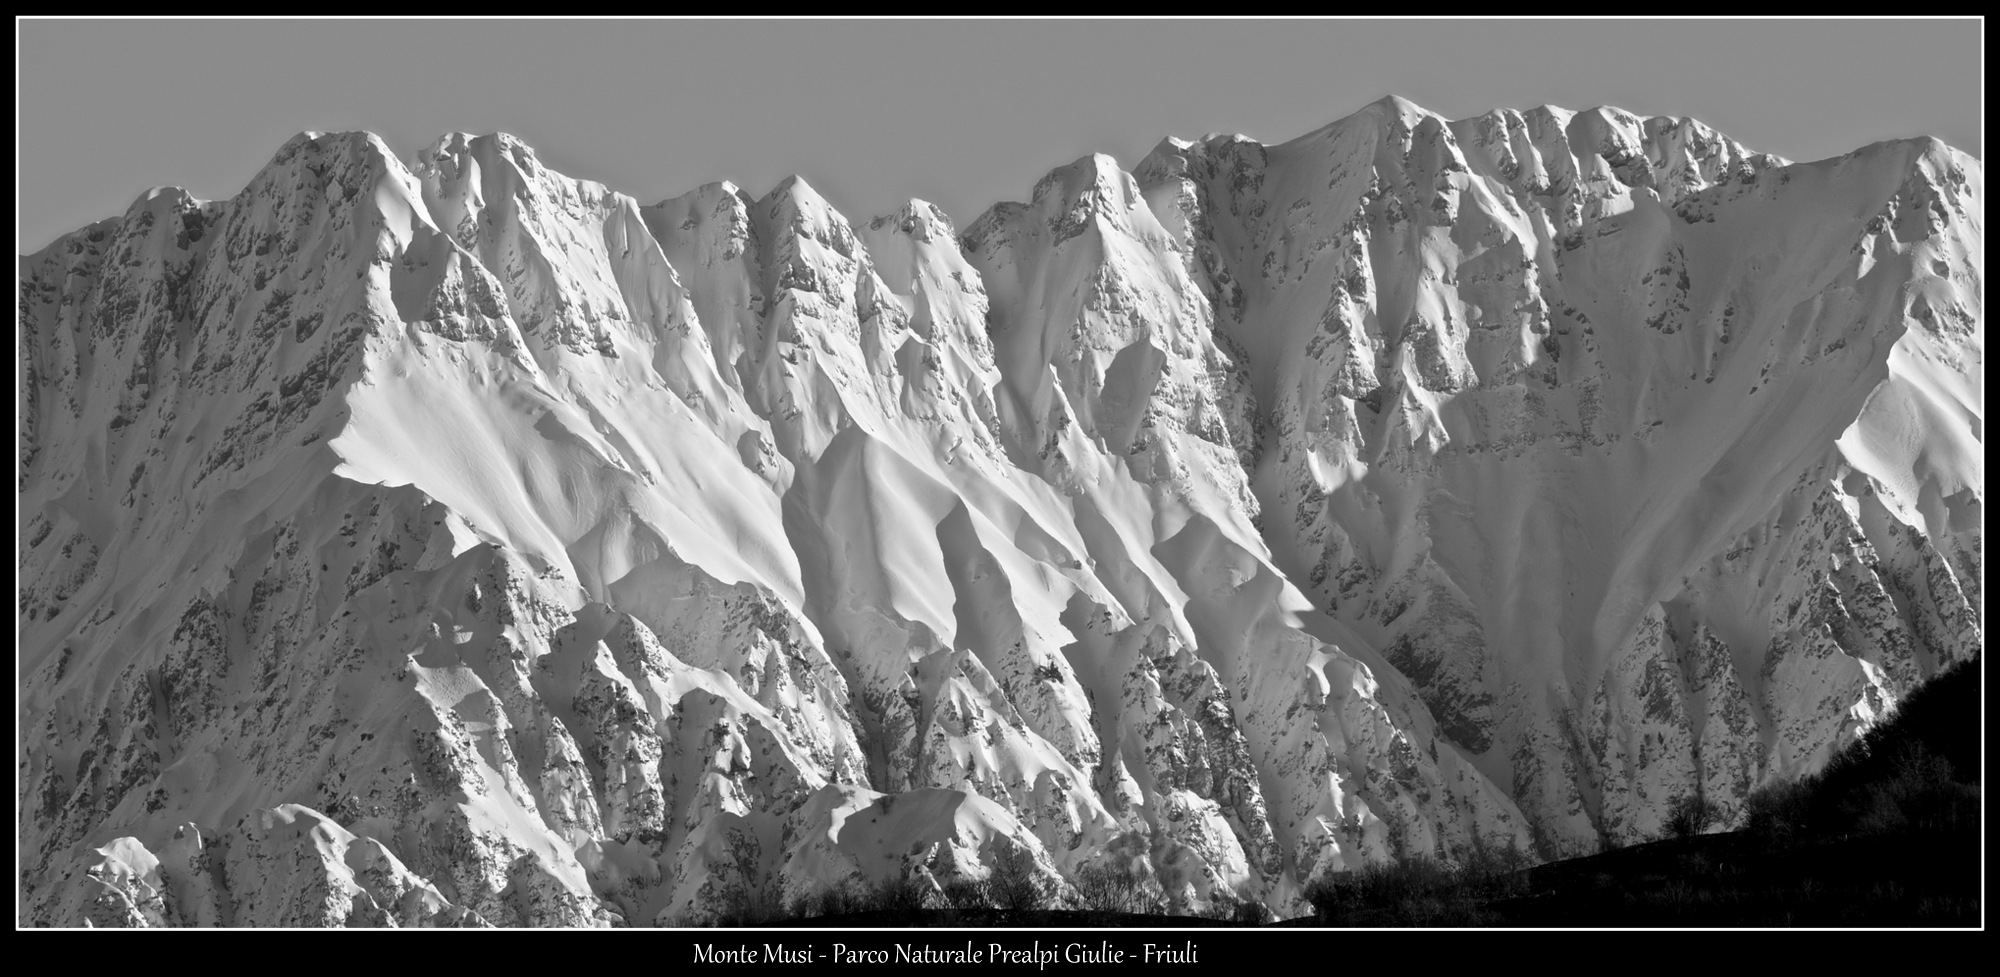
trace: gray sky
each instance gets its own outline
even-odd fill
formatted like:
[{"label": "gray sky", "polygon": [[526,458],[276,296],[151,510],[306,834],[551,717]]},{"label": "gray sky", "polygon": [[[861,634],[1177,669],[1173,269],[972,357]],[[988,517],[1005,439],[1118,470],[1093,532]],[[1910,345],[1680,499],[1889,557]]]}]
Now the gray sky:
[{"label": "gray sky", "polygon": [[120,213],[147,187],[177,184],[206,199],[236,194],[289,136],[301,130],[374,130],[406,158],[444,131],[511,131],[534,145],[547,165],[654,202],[726,177],[758,195],[797,171],[855,221],[889,210],[911,195],[940,203],[962,228],[993,201],[1022,198],[1045,171],[1092,151],[1108,152],[1129,168],[1164,136],[1236,131],[1273,144],[1298,136],[1392,92],[1456,119],[1497,107],[1616,105],[1641,114],[1694,115],[1756,149],[1803,160],[1834,156],[1875,140],[1929,134],[1981,156],[1979,21],[1006,21],[1002,22],[418,21],[28,21],[18,21],[18,251],[33,251],[76,226]]}]

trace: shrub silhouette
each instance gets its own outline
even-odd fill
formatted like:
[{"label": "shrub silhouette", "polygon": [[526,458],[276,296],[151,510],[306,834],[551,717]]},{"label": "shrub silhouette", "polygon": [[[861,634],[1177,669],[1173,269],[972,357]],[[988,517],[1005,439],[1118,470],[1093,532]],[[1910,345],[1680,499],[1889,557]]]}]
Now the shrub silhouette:
[{"label": "shrub silhouette", "polygon": [[1744,829],[1777,842],[1788,840],[1808,830],[1811,822],[1812,786],[1811,782],[1776,781],[1753,790],[1745,799]]},{"label": "shrub silhouette", "polygon": [[1720,821],[1720,810],[1699,793],[1680,795],[1670,803],[1667,820],[1667,829],[1674,838],[1685,839],[1700,834]]},{"label": "shrub silhouette", "polygon": [[1417,854],[1396,862],[1370,864],[1358,869],[1326,877],[1309,887],[1306,895],[1322,922],[1331,922],[1358,911],[1375,910],[1387,911],[1419,924],[1437,915],[1436,909],[1442,904],[1439,895],[1454,889],[1458,883],[1457,873],[1444,863],[1428,855]]},{"label": "shrub silhouette", "polygon": [[992,908],[992,902],[988,894],[989,888],[986,880],[958,877],[943,883],[941,888],[944,902],[952,908],[963,911]]},{"label": "shrub silhouette", "polygon": [[1458,873],[1461,884],[1472,887],[1485,895],[1503,897],[1525,893],[1528,880],[1524,873],[1533,861],[1514,838],[1510,837],[1505,848],[1493,846],[1475,834],[1468,850],[1461,856]]},{"label": "shrub silhouette", "polygon": [[746,927],[766,925],[785,919],[789,914],[774,890],[767,886],[744,885],[729,888],[721,897],[721,907],[712,918],[712,925],[726,927]]},{"label": "shrub silhouette", "polygon": [[888,916],[890,922],[901,924],[918,923],[932,901],[933,888],[923,880],[898,873],[880,881],[871,888],[870,896],[871,910]]},{"label": "shrub silhouette", "polygon": [[[1980,819],[1979,662],[1955,664],[1902,699],[1896,709],[1809,777],[1765,784],[1743,797],[1742,824],[1751,838],[1707,837],[1698,843],[1637,850],[1588,864],[1535,870],[1531,880],[1519,855],[1477,843],[1453,866],[1422,856],[1332,875],[1313,882],[1306,893],[1320,925],[1411,926],[1512,924],[1627,925],[1642,919],[1660,925],[1977,925],[1980,908],[1976,848]],[[1721,813],[1698,792],[1671,799],[1664,833],[1686,838],[1722,824]]]},{"label": "shrub silhouette", "polygon": [[1011,845],[1001,849],[997,855],[992,873],[986,883],[986,896],[996,908],[1017,912],[1042,908],[1046,899],[1036,873],[1036,865],[1032,854],[1025,846]]},{"label": "shrub silhouette", "polygon": [[1155,888],[1133,873],[1129,867],[1110,861],[1086,866],[1077,876],[1075,885],[1084,909],[1092,912],[1126,914],[1157,914],[1164,911],[1162,903],[1153,893]]},{"label": "shrub silhouette", "polygon": [[826,916],[843,916],[867,911],[870,907],[866,887],[856,880],[851,878],[826,886],[801,898],[790,907],[790,915],[796,918],[810,918]]},{"label": "shrub silhouette", "polygon": [[1979,797],[1979,659],[1972,659],[1952,665],[1907,696],[1889,717],[1837,754],[1817,773],[1794,782],[1768,784],[1746,797],[1745,828],[1771,841],[1788,842],[1853,833],[1948,832],[1970,829],[1977,824]]},{"label": "shrub silhouette", "polygon": [[1246,900],[1236,903],[1231,919],[1237,924],[1254,926],[1263,925],[1272,921],[1272,915],[1269,909],[1262,904],[1253,900]]},{"label": "shrub silhouette", "polygon": [[1864,796],[1853,803],[1858,809],[1855,828],[1868,834],[1904,831],[1940,832],[1977,824],[1978,789],[1955,782],[1952,765],[1944,757],[1927,749],[1922,742],[1899,743],[1888,760],[1891,769],[1887,776],[1869,784]]},{"label": "shrub silhouette", "polygon": [[1414,854],[1390,863],[1370,864],[1356,870],[1325,876],[1308,886],[1305,896],[1321,924],[1357,922],[1369,925],[1450,926],[1487,925],[1499,918],[1481,906],[1486,901],[1526,894],[1528,883],[1526,870],[1534,860],[1512,839],[1502,848],[1476,836],[1454,863],[1425,854]]},{"label": "shrub silhouette", "polygon": [[905,875],[893,875],[881,880],[866,882],[852,877],[822,888],[790,905],[788,915],[793,918],[806,918],[868,914],[885,917],[885,922],[897,924],[913,924],[921,922],[927,909],[938,908],[941,901],[938,890],[925,880]]}]

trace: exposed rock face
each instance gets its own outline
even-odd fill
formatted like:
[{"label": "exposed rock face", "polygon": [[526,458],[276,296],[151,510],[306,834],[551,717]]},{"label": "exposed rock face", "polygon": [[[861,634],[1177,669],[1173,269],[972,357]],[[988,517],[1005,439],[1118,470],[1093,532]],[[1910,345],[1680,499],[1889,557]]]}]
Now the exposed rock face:
[{"label": "exposed rock face", "polygon": [[405,163],[368,134],[300,135],[229,202],[161,190],[21,261],[21,852],[24,922],[61,925],[674,925],[893,873],[944,886],[1023,854],[1050,893],[1099,862],[1137,872],[1177,911],[1252,900],[1289,914],[1313,878],[1404,853],[1514,844],[1551,856],[1654,834],[1673,795],[1697,790],[1729,808],[1758,783],[1810,769],[1940,665],[1980,653],[1983,177],[1979,163],[1934,141],[1891,142],[1811,165],[1753,154],[1697,122],[1545,108],[1449,122],[1393,98],[1281,147],[1222,137],[1164,143],[1129,174],[1104,155],[1076,161],[959,232],[928,203],[855,225],[796,177],[759,199],[723,183],[653,206],[551,171],[513,137],[448,135]]}]

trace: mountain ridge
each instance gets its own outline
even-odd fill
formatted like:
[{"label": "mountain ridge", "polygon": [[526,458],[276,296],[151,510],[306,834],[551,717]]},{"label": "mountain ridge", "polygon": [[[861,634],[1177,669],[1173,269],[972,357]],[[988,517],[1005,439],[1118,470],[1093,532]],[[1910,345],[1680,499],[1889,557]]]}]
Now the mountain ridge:
[{"label": "mountain ridge", "polygon": [[[846,876],[978,877],[1017,847],[1058,895],[1089,864],[1122,864],[1182,909],[1249,900],[1294,913],[1313,877],[1399,853],[1513,842],[1548,856],[1644,836],[1677,791],[1736,801],[1754,784],[1812,767],[1917,678],[1979,649],[1981,336],[1977,162],[1933,140],[1901,140],[1809,165],[1751,153],[1698,123],[1604,110],[1497,112],[1452,123],[1393,97],[1288,143],[1167,139],[1128,173],[1099,153],[1049,173],[1026,204],[996,204],[960,232],[928,205],[852,224],[796,176],[759,198],[721,182],[654,205],[547,170],[518,138],[446,134],[406,165],[371,134],[299,135],[230,202],[161,191],[22,260],[23,715],[24,903],[35,921],[219,922],[228,894],[276,892],[265,845],[308,845],[314,881],[252,922],[688,923],[745,890],[797,896]],[[844,830],[862,811],[927,841],[907,852]],[[1744,414],[1708,391],[1768,387],[1779,405]],[[1727,514],[1663,562],[1666,532]],[[1638,527],[1651,544],[1590,556]],[[1764,566],[1750,606],[1728,594]],[[188,867],[219,857],[218,886]]]}]

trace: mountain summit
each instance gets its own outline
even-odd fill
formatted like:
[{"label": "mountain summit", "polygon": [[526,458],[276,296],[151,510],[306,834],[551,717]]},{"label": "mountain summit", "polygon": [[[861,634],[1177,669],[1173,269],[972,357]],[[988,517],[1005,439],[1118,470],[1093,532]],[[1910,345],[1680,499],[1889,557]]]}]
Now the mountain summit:
[{"label": "mountain summit", "polygon": [[1811,164],[1755,153],[1695,120],[1544,107],[1451,121],[1393,97],[1289,143],[1168,139],[1128,171],[1104,154],[1078,159],[960,229],[927,202],[855,223],[794,176],[761,198],[722,182],[652,205],[548,169],[514,136],[449,134],[406,161],[369,133],[300,134],[230,201],[162,189],[20,261],[20,853],[24,922],[61,925],[677,925],[890,876],[941,888],[1022,864],[1059,901],[1088,870],[1127,874],[1171,913],[1257,904],[1297,916],[1309,883],[1377,860],[1512,845],[1549,859],[1657,836],[1674,798],[1698,793],[1732,817],[1751,788],[1815,769],[1928,675],[1982,650],[1983,167],[1934,139],[1881,143]]}]

